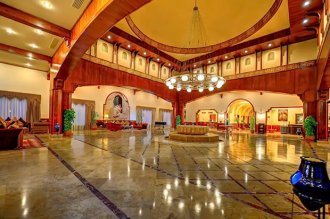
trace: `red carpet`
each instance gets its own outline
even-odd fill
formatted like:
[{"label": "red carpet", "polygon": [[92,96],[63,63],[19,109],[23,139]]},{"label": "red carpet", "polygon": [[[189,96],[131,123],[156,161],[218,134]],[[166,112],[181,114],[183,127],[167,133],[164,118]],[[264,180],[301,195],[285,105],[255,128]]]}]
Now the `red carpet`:
[{"label": "red carpet", "polygon": [[33,136],[32,138],[24,139],[23,140],[23,145],[18,149],[24,149],[35,148],[44,147],[41,143],[37,138]]}]

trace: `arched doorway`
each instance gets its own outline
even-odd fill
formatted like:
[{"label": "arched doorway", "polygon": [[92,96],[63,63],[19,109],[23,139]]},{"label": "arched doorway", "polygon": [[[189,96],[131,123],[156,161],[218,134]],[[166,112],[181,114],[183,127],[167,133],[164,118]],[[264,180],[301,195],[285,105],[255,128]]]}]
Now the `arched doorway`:
[{"label": "arched doorway", "polygon": [[229,124],[232,124],[235,129],[249,129],[250,121],[250,117],[255,117],[255,113],[253,105],[248,101],[244,99],[238,99],[233,101],[228,105],[227,112],[227,119]]}]

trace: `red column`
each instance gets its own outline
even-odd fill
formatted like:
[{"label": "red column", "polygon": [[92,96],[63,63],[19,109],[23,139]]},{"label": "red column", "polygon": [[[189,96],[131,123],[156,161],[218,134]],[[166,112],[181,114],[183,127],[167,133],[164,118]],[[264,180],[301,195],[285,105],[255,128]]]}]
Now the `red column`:
[{"label": "red column", "polygon": [[173,111],[172,116],[173,117],[172,120],[172,127],[176,128],[176,116],[179,115],[180,115],[181,119],[181,124],[185,123],[184,122],[184,108],[185,104],[177,101],[176,102],[172,102]]},{"label": "red column", "polygon": [[328,138],[328,112],[327,103],[329,92],[328,90],[320,90],[318,94],[318,98],[316,108],[317,112],[316,117],[318,124],[317,135],[317,139],[320,140],[327,140]]}]

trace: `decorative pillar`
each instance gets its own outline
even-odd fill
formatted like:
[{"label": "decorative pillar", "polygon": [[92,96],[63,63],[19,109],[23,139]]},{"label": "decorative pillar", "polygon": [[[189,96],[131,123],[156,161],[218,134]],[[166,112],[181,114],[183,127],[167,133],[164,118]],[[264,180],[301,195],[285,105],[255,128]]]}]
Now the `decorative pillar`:
[{"label": "decorative pillar", "polygon": [[176,102],[172,102],[173,111],[172,112],[172,127],[175,128],[176,128],[176,116],[179,115],[180,115],[181,119],[181,124],[184,124],[184,108],[185,104],[181,102],[177,101]]},{"label": "decorative pillar", "polygon": [[327,140],[328,138],[328,112],[327,101],[329,97],[329,91],[328,89],[326,90],[320,90],[318,93],[317,104],[316,108],[317,112],[316,117],[318,123],[317,134],[317,139],[320,140]]}]

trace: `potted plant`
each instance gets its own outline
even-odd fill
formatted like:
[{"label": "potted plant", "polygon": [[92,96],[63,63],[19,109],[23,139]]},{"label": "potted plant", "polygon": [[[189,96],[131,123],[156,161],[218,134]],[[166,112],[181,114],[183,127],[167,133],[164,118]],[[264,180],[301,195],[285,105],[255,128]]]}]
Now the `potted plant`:
[{"label": "potted plant", "polygon": [[176,118],[176,126],[181,125],[181,119],[180,115],[177,115]]},{"label": "potted plant", "polygon": [[96,121],[99,116],[99,114],[97,112],[93,111],[92,110],[91,124],[91,128],[92,130],[96,130],[97,128]]},{"label": "potted plant", "polygon": [[250,132],[253,133],[255,132],[255,119],[253,115],[250,119]]},{"label": "potted plant", "polygon": [[305,140],[309,142],[315,140],[315,132],[317,125],[317,123],[313,116],[307,116],[304,121],[305,136]]},{"label": "potted plant", "polygon": [[63,135],[69,137],[73,136],[72,135],[72,126],[74,121],[75,115],[75,113],[73,109],[68,109],[64,111],[64,122],[63,131],[64,131]]}]

